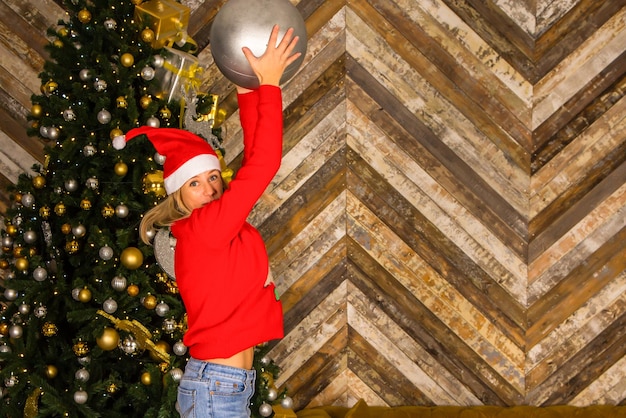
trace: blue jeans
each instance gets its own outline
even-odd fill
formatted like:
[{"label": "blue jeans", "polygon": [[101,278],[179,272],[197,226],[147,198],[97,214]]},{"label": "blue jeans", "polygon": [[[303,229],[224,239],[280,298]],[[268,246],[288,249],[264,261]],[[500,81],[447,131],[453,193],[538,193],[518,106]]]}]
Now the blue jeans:
[{"label": "blue jeans", "polygon": [[182,418],[239,418],[250,417],[250,402],[254,393],[256,370],[249,370],[215,364],[190,358],[185,368],[184,374],[179,384],[177,400],[177,408]]}]

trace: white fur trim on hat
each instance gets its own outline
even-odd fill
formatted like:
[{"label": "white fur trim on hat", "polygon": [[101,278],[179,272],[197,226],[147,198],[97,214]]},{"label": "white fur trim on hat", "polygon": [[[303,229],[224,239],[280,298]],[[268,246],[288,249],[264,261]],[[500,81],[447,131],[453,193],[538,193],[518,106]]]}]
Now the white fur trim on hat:
[{"label": "white fur trim on hat", "polygon": [[164,179],[164,185],[166,192],[168,195],[182,187],[186,181],[193,177],[206,171],[215,170],[221,171],[220,163],[218,159],[215,155],[207,154],[200,154],[190,159],[183,164],[172,173]]}]

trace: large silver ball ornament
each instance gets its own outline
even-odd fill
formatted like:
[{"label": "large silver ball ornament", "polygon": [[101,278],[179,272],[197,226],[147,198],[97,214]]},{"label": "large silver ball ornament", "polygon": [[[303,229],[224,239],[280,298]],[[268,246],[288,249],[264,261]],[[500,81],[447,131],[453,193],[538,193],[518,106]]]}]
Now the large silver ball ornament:
[{"label": "large silver ball ornament", "polygon": [[242,47],[248,47],[255,56],[260,56],[265,52],[268,40],[274,25],[279,25],[280,29],[278,40],[279,42],[289,28],[294,28],[294,35],[300,38],[293,53],[301,52],[301,56],[286,68],[281,79],[282,84],[294,75],[304,60],[307,46],[307,35],[304,20],[295,6],[288,0],[256,0],[252,8],[249,0],[228,0],[217,14],[211,27],[210,36],[211,53],[216,64],[225,77],[237,85],[247,88],[253,89],[259,86],[258,80],[242,51]]}]

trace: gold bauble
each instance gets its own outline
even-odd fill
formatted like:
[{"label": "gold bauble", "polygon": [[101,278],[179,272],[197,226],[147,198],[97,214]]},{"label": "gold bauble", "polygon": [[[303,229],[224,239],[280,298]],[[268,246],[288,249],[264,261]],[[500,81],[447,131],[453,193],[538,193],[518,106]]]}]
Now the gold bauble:
[{"label": "gold bauble", "polygon": [[31,115],[36,118],[37,118],[41,117],[43,113],[43,109],[41,105],[39,104],[33,104],[31,108]]},{"label": "gold bauble", "polygon": [[92,297],[92,293],[89,289],[85,287],[79,291],[78,296],[79,301],[85,303],[91,301]]},{"label": "gold bauble", "polygon": [[48,322],[45,322],[42,327],[42,334],[46,337],[52,337],[56,335],[58,330],[56,325],[52,323]]},{"label": "gold bauble", "polygon": [[57,34],[61,37],[65,37],[69,35],[69,31],[66,27],[62,27],[58,30]]},{"label": "gold bauble", "polygon": [[86,9],[83,9],[78,12],[78,20],[82,23],[86,23],[90,22],[92,16],[90,12]]},{"label": "gold bauble", "polygon": [[123,250],[120,256],[121,263],[127,268],[131,270],[135,270],[141,266],[143,262],[143,254],[138,248],[134,247],[128,247]]},{"label": "gold bauble", "polygon": [[[6,260],[2,259],[1,261],[0,259],[0,269],[4,270],[9,268],[10,263]],[[4,248],[3,249],[4,251]]]},{"label": "gold bauble", "polygon": [[4,323],[0,323],[0,335],[6,336],[7,335],[8,335],[9,326],[8,324],[3,322]]},{"label": "gold bauble", "polygon": [[[171,350],[171,348],[169,344],[165,341],[161,340],[155,343],[155,345],[156,349],[162,352],[168,353],[169,354]],[[159,355],[154,353],[155,352],[150,352],[150,358],[154,360],[154,361],[158,361],[160,360]]]},{"label": "gold bauble", "polygon": [[119,96],[116,100],[116,107],[118,108],[125,109],[128,107],[128,103],[126,98],[123,96]]},{"label": "gold bauble", "polygon": [[117,128],[115,128],[110,131],[110,139],[112,140],[117,137],[120,136],[124,135],[124,133],[121,129]]},{"label": "gold bauble", "polygon": [[148,28],[144,28],[146,29],[143,29],[140,35],[142,40],[147,43],[151,43],[154,41],[155,37],[155,33],[152,29]]},{"label": "gold bauble", "polygon": [[126,163],[123,162],[119,162],[115,164],[114,169],[115,174],[121,177],[126,175],[128,171],[128,167]]},{"label": "gold bauble", "polygon": [[150,96],[146,95],[145,95],[141,97],[139,101],[140,107],[145,110],[145,109],[149,107],[152,102],[152,98]]},{"label": "gold bauble", "polygon": [[96,339],[97,344],[102,350],[106,351],[110,351],[116,348],[118,345],[120,337],[116,329],[109,327],[105,327],[100,337]]},{"label": "gold bauble", "polygon": [[152,381],[151,374],[148,372],[144,372],[141,376],[141,383],[146,386],[147,386],[151,385]]},{"label": "gold bauble", "polygon": [[102,208],[101,213],[104,218],[109,218],[113,216],[115,212],[115,210],[111,205],[107,204]]},{"label": "gold bauble", "polygon": [[49,217],[51,212],[50,207],[46,206],[42,206],[39,210],[39,215],[44,219],[48,219]]},{"label": "gold bauble", "polygon": [[65,235],[69,234],[72,230],[72,226],[68,223],[66,223],[61,226],[61,232]]},{"label": "gold bauble", "polygon": [[148,295],[144,298],[143,302],[143,306],[147,309],[151,309],[150,310],[155,308],[157,304],[157,298],[153,295]]},{"label": "gold bauble", "polygon": [[55,39],[52,43],[54,47],[58,48],[62,48],[64,46],[63,42],[59,39]]},{"label": "gold bauble", "polygon": [[64,203],[62,202],[60,202],[56,204],[54,210],[55,214],[59,216],[63,216],[66,212],[66,207]]},{"label": "gold bauble", "polygon": [[32,183],[35,188],[37,189],[41,189],[45,186],[46,182],[46,181],[45,177],[41,175],[37,175],[32,179]]},{"label": "gold bauble", "polygon": [[23,194],[18,192],[13,195],[14,202],[20,203],[23,197]]},{"label": "gold bauble", "polygon": [[268,388],[274,386],[274,379],[273,374],[267,371],[265,371],[261,373],[261,379],[265,381]]},{"label": "gold bauble", "polygon": [[160,109],[160,115],[162,119],[167,120],[171,118],[172,114],[171,110],[169,108],[165,107],[164,107]]},{"label": "gold bauble", "polygon": [[83,341],[78,341],[78,342],[74,344],[73,349],[75,355],[79,357],[83,357],[89,354],[89,347],[87,343]]},{"label": "gold bauble", "polygon": [[29,265],[29,263],[27,259],[23,257],[21,257],[16,259],[14,264],[15,264],[16,269],[20,271],[25,271],[28,269]]},{"label": "gold bauble", "polygon": [[65,249],[67,253],[72,254],[77,253],[80,248],[80,246],[77,240],[71,240],[67,242],[66,241]]},{"label": "gold bauble", "polygon": [[118,385],[112,382],[107,387],[107,391],[109,394],[113,394],[117,392],[119,388]]},{"label": "gold bauble", "polygon": [[160,170],[156,170],[146,174],[143,179],[143,191],[145,194],[152,193],[158,197],[162,197],[166,196],[166,192],[164,187],[163,172]]},{"label": "gold bauble", "polygon": [[83,199],[82,199],[80,203],[80,207],[84,210],[90,210],[91,208],[91,202],[89,199],[85,198]]},{"label": "gold bauble", "polygon": [[128,53],[125,53],[121,55],[120,59],[120,63],[125,67],[131,67],[134,63],[134,57],[132,54]]},{"label": "gold bauble", "polygon": [[20,245],[15,245],[13,248],[13,256],[16,258],[22,257],[25,253],[25,248]]},{"label": "gold bauble", "polygon": [[43,93],[47,95],[51,94],[52,93],[57,90],[59,84],[53,81],[49,81],[45,83],[43,87]]},{"label": "gold bauble", "polygon": [[14,236],[17,234],[18,230],[16,226],[11,224],[10,224],[6,226],[6,231],[10,236]]},{"label": "gold bauble", "polygon": [[127,287],[127,292],[129,296],[133,297],[137,296],[139,292],[139,288],[137,285],[133,284],[132,284]]},{"label": "gold bauble", "polygon": [[45,371],[46,376],[48,379],[52,379],[56,377],[58,374],[58,369],[56,366],[52,365],[47,365]]}]

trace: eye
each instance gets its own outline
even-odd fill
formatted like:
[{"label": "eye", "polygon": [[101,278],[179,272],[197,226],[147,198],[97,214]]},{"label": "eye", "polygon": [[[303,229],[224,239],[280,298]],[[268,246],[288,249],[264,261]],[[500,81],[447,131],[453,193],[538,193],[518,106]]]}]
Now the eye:
[{"label": "eye", "polygon": [[196,187],[198,185],[198,181],[196,180],[192,180],[191,182],[190,180],[189,187]]},{"label": "eye", "polygon": [[218,180],[219,176],[215,174],[213,174],[209,177],[209,181],[212,182],[214,182]]}]

